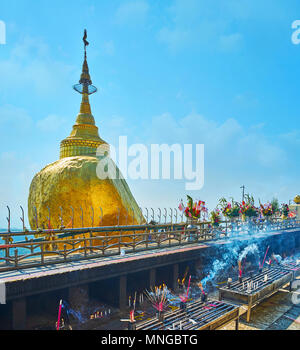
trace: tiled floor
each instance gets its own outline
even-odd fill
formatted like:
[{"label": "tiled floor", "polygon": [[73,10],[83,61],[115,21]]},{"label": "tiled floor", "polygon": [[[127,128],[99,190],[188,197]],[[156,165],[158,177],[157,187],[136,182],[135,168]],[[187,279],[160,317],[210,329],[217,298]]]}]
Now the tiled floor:
[{"label": "tiled floor", "polygon": [[[246,323],[244,316],[241,317],[239,330],[300,330],[300,301],[298,305],[293,304],[291,298],[291,294],[286,291],[288,290],[280,290],[279,292],[264,301],[253,309],[251,315],[251,319],[249,323]],[[235,323],[231,323],[223,328],[225,330],[235,330]]]}]

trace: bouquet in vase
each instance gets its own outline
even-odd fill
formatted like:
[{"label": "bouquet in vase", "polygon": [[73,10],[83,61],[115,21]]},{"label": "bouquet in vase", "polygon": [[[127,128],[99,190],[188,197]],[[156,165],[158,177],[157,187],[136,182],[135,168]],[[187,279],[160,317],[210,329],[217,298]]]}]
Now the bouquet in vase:
[{"label": "bouquet in vase", "polygon": [[232,201],[231,203],[226,200],[225,198],[221,198],[219,201],[219,205],[221,206],[221,211],[224,216],[231,219],[239,217],[240,211],[240,209],[239,204],[232,199]]},{"label": "bouquet in vase", "polygon": [[254,205],[250,203],[245,203],[247,202],[243,201],[242,202],[240,205],[240,214],[245,217],[256,217],[258,214],[258,210]]},{"label": "bouquet in vase", "polygon": [[204,218],[207,212],[207,208],[205,206],[205,202],[200,200],[194,202],[192,198],[191,197],[187,195],[187,204],[186,206],[184,205],[182,199],[179,205],[179,210],[182,211],[187,218],[196,220],[201,218],[202,213]]},{"label": "bouquet in vase", "polygon": [[289,211],[290,211],[288,204],[282,204],[281,208],[281,212],[280,210],[283,219],[287,219],[289,215]]},{"label": "bouquet in vase", "polygon": [[271,203],[268,203],[264,204],[260,204],[260,210],[262,215],[266,218],[270,218],[273,214],[274,213],[272,204]]},{"label": "bouquet in vase", "polygon": [[217,209],[213,210],[210,214],[210,220],[213,226],[218,227],[221,221],[221,213],[219,209]]}]

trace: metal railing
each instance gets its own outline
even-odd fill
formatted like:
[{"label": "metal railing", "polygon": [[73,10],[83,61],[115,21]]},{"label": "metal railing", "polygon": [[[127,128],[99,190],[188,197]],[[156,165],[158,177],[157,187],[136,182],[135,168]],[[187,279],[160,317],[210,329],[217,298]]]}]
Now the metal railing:
[{"label": "metal railing", "polygon": [[[191,244],[195,244],[217,239],[231,237],[235,235],[250,234],[269,231],[273,231],[300,227],[300,221],[293,219],[283,220],[279,217],[268,220],[253,219],[247,222],[239,220],[231,221],[222,221],[217,227],[210,222],[202,222],[192,225],[183,222],[179,223],[152,224],[79,228],[68,229],[64,228],[57,229],[14,232],[4,232],[0,233],[0,267],[0,272],[65,262],[77,261],[87,259],[125,254],[156,249],[166,247],[176,247]],[[25,240],[16,242],[14,240],[24,236]],[[31,238],[38,235],[40,238]]]}]

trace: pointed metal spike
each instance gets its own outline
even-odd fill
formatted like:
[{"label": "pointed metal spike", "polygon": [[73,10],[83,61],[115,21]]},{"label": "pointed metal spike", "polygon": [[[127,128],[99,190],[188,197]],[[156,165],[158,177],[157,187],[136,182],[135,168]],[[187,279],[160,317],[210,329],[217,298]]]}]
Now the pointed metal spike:
[{"label": "pointed metal spike", "polygon": [[103,211],[102,207],[99,207],[101,212],[100,220],[100,224],[102,227],[103,219]]},{"label": "pointed metal spike", "polygon": [[22,206],[20,206],[22,213],[22,217],[20,217],[20,219],[22,223],[23,229],[23,233],[25,231],[25,227],[24,216],[24,210]]},{"label": "pointed metal spike", "polygon": [[146,222],[148,225],[149,219],[149,213],[148,208],[145,208],[146,212],[147,213],[145,217],[146,217]]},{"label": "pointed metal spike", "polygon": [[74,224],[74,210],[72,206],[70,206],[72,213],[71,217],[70,215],[72,227],[73,230]]},{"label": "pointed metal spike", "polygon": [[11,219],[10,210],[9,206],[7,206],[8,212],[8,217],[6,218],[8,223],[8,232],[12,232],[10,231],[11,223]]}]

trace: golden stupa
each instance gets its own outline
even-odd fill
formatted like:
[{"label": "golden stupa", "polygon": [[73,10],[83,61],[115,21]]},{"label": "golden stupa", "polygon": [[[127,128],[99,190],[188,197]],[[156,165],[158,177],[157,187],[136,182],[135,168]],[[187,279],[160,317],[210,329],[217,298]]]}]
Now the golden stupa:
[{"label": "golden stupa", "polygon": [[144,222],[143,216],[126,182],[121,176],[117,179],[106,179],[102,180],[97,177],[96,170],[99,160],[99,156],[109,154],[109,145],[99,137],[98,130],[91,109],[88,96],[98,90],[92,84],[87,63],[86,48],[87,44],[85,30],[84,40],[84,60],[79,84],[75,85],[74,89],[82,95],[80,110],[70,135],[60,143],[60,160],[48,165],[35,175],[30,186],[28,202],[28,210],[29,222],[32,229],[42,229],[55,228],[88,227],[139,224]]}]

